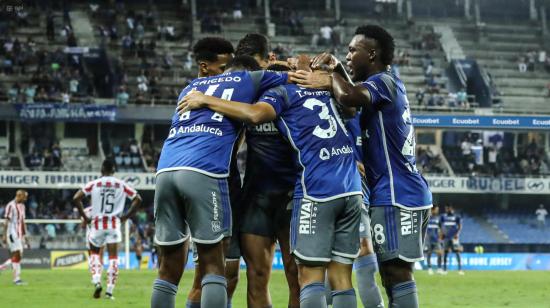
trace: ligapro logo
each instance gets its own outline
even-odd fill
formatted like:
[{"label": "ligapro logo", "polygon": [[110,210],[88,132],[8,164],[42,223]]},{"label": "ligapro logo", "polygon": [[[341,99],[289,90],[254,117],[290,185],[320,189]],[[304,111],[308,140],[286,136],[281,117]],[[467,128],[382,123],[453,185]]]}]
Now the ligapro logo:
[{"label": "ligapro logo", "polygon": [[124,176],[122,177],[123,181],[130,185],[130,186],[134,187],[140,184],[140,178],[137,176],[127,175],[129,176]]},{"label": "ligapro logo", "polygon": [[529,191],[534,191],[539,192],[543,190],[544,190],[544,182],[541,180],[529,180],[526,186]]}]

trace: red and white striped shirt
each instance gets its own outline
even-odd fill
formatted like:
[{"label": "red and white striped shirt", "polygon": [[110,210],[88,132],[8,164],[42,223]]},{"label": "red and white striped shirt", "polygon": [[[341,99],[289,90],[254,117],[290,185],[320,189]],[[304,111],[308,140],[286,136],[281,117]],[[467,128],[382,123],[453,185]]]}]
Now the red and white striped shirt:
[{"label": "red and white striped shirt", "polygon": [[123,181],[113,176],[105,176],[88,183],[81,189],[85,195],[91,197],[91,208],[92,228],[98,229],[117,229],[120,225],[120,216],[123,212],[126,198],[133,200],[137,196],[137,192],[131,187]]},{"label": "red and white striped shirt", "polygon": [[7,204],[4,217],[8,222],[8,234],[18,238],[22,238],[25,234],[25,230],[24,225],[25,221],[25,205],[22,203],[17,203],[13,200]]}]

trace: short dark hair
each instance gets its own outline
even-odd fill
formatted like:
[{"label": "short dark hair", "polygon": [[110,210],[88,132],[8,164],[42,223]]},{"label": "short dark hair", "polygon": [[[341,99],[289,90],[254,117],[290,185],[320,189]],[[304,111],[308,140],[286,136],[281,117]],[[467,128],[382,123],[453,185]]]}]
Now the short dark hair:
[{"label": "short dark hair", "polygon": [[290,71],[290,67],[280,64],[271,64],[271,65],[267,67],[267,70],[283,72],[286,71]]},{"label": "short dark hair", "polygon": [[234,53],[234,49],[232,44],[227,40],[223,38],[217,37],[206,37],[197,41],[193,47],[193,51],[195,59],[195,61],[208,61],[212,62],[217,61],[217,56],[220,54],[229,54]]},{"label": "short dark hair", "polygon": [[261,68],[257,61],[252,57],[247,55],[240,55],[242,56],[237,56],[232,59],[227,65],[227,68],[240,69],[251,71],[261,70]]},{"label": "short dark hair", "polygon": [[377,25],[364,25],[366,26],[361,26],[356,29],[355,35],[363,35],[368,38],[374,39],[378,44],[381,50],[380,59],[384,65],[389,65],[392,63],[394,55],[395,45],[394,39],[389,32],[388,32],[383,28]]},{"label": "short dark hair", "polygon": [[105,159],[102,164],[102,172],[110,174],[114,173],[116,168],[115,167],[115,163],[110,159]]},{"label": "short dark hair", "polygon": [[261,34],[257,33],[249,33],[244,36],[239,42],[236,49],[235,54],[236,56],[243,55],[253,56],[257,54],[263,59],[267,59],[269,57],[270,45],[267,37]]}]

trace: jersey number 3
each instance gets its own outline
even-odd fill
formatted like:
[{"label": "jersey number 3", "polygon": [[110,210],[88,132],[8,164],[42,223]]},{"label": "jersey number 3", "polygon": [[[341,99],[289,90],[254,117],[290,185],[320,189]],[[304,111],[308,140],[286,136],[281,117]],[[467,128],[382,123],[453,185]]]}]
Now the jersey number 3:
[{"label": "jersey number 3", "polygon": [[329,127],[325,129],[318,125],[314,128],[313,135],[323,139],[328,139],[333,138],[336,134],[338,127],[337,121],[334,116],[330,115],[329,109],[325,103],[317,99],[313,98],[309,98],[304,102],[303,106],[313,111],[315,106],[321,107],[321,110],[318,115],[320,119],[328,121]]}]

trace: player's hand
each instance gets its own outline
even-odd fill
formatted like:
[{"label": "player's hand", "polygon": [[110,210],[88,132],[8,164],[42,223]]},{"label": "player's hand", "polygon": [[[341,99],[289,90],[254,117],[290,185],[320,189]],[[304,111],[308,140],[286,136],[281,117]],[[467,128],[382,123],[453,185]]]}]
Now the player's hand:
[{"label": "player's hand", "polygon": [[358,169],[359,172],[362,177],[365,177],[366,175],[364,164],[358,161],[356,161]]},{"label": "player's hand", "polygon": [[330,72],[332,72],[336,66],[340,63],[338,59],[333,55],[329,53],[323,53],[321,54],[316,56],[312,59],[311,64],[311,68],[314,70],[327,70]]},{"label": "player's hand", "polygon": [[195,90],[192,90],[186,94],[178,103],[177,110],[180,115],[188,111],[196,109],[205,108],[208,96],[199,91]]},{"label": "player's hand", "polygon": [[87,225],[91,223],[91,219],[87,216],[85,214],[82,218],[85,226],[86,225]]},{"label": "player's hand", "polygon": [[323,71],[307,72],[308,71],[299,70],[294,74],[290,76],[290,80],[294,83],[301,87],[319,89],[332,90],[332,79],[331,75],[327,72]]}]

